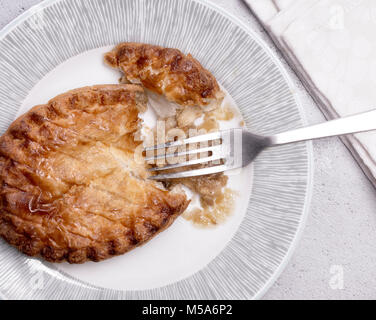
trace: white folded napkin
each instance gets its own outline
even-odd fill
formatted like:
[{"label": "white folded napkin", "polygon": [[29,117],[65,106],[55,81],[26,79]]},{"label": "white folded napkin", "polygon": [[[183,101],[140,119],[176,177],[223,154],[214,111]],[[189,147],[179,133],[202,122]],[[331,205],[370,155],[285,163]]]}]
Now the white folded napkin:
[{"label": "white folded napkin", "polygon": [[[248,0],[244,0],[259,19],[315,100],[322,111],[328,119],[340,117],[370,110],[376,108],[376,0]],[[346,137],[342,139],[372,182],[376,187],[376,132],[369,132]]]}]

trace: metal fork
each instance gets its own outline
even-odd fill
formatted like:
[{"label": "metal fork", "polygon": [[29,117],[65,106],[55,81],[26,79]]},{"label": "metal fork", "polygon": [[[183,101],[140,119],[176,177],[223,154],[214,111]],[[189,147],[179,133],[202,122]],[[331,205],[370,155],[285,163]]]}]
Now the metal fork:
[{"label": "metal fork", "polygon": [[[171,173],[166,173],[150,176],[150,179],[161,180],[206,175],[244,167],[251,163],[265,148],[308,140],[349,134],[367,131],[376,130],[376,110],[370,111],[318,124],[281,133],[271,136],[262,136],[254,134],[242,128],[238,128],[201,135],[181,140],[153,146],[144,149],[147,154],[153,153],[153,155],[145,157],[145,161],[166,160],[179,157],[184,157],[185,161],[171,164],[167,164],[161,167],[156,166],[148,170],[152,171],[168,170],[200,164],[210,164],[216,161],[217,165],[209,165],[208,167]],[[161,151],[166,148],[185,147],[195,145],[204,143],[205,147],[167,153]],[[209,153],[209,155],[199,158],[198,154]],[[214,146],[213,141],[220,142]],[[187,155],[193,159],[186,160]],[[159,154],[154,156],[156,149]]]}]

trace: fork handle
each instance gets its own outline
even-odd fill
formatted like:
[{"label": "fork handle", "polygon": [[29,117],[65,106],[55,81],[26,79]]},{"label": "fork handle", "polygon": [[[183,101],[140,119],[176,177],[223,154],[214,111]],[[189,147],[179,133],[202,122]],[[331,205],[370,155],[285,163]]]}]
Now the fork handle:
[{"label": "fork handle", "polygon": [[280,133],[270,137],[270,141],[272,145],[278,145],[301,141],[309,140],[327,137],[343,135],[374,130],[376,130],[376,109],[371,111],[365,112],[329,121],[319,124],[297,129],[286,132]]}]

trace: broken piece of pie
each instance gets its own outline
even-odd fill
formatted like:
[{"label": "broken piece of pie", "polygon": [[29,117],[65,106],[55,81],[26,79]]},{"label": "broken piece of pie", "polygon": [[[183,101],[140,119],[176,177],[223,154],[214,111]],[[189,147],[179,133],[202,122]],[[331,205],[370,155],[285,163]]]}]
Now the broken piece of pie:
[{"label": "broken piece of pie", "polygon": [[[185,137],[189,137],[191,132],[202,134],[219,130],[219,120],[230,120],[234,115],[232,111],[222,107],[222,101],[225,95],[218,84],[214,76],[189,54],[185,55],[180,50],[140,43],[121,43],[105,55],[105,62],[112,67],[120,70],[124,74],[120,82],[139,84],[144,87],[149,99],[149,104],[157,114],[159,120],[163,120],[165,127],[164,136],[172,141],[177,128],[185,132]],[[201,207],[184,213],[184,217],[200,226],[208,226],[217,224],[225,220],[233,208],[233,192],[226,187],[228,177],[222,173],[209,175],[165,181],[165,186],[169,188],[182,184],[198,195]],[[150,140],[148,146],[166,141]]]},{"label": "broken piece of pie", "polygon": [[164,189],[159,183],[147,179],[148,173],[144,164],[135,161],[134,152],[139,143],[133,137],[139,129],[140,120],[138,114],[146,109],[146,98],[142,87],[134,85],[101,85],[73,90],[52,99],[48,104],[37,106],[17,119],[0,139],[0,176],[1,182],[0,235],[8,242],[30,256],[41,256],[51,262],[67,261],[71,263],[82,263],[88,260],[98,261],[124,253],[144,243],[169,226],[186,208],[189,202],[184,193],[178,190],[170,191]]}]

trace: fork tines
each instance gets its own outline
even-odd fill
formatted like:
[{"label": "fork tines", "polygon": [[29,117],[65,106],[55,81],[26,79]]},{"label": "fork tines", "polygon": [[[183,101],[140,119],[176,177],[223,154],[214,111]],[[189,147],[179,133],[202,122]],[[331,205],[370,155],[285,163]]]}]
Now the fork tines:
[{"label": "fork tines", "polygon": [[226,164],[226,160],[231,152],[231,145],[229,141],[232,130],[225,130],[223,131],[215,132],[192,137],[178,141],[169,142],[145,148],[146,156],[145,161],[156,163],[157,166],[150,168],[149,171],[161,171],[203,164],[211,165],[204,168],[189,168],[185,171],[158,174],[150,177],[150,179],[160,180],[195,176],[211,174],[228,170],[229,168]]}]

